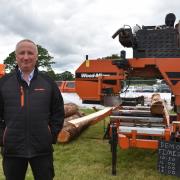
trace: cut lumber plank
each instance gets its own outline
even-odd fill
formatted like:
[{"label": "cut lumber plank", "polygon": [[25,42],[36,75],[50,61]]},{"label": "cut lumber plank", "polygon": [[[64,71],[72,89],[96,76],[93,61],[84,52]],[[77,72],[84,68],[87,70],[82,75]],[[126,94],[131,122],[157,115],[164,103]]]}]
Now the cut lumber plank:
[{"label": "cut lumber plank", "polygon": [[91,122],[91,124],[97,123],[96,122],[101,120],[105,117],[109,115],[112,111],[113,107],[107,107],[105,108],[104,109],[88,115],[80,118],[69,121],[69,123],[73,124],[77,127],[80,126],[81,122],[83,124],[85,122]]},{"label": "cut lumber plank", "polygon": [[99,111],[86,116],[75,119],[68,121],[66,126],[64,127],[63,128],[59,134],[58,137],[57,141],[61,143],[65,143],[68,142],[75,137],[79,135],[82,131],[82,130],[86,128],[90,125],[94,124],[103,119],[109,115],[111,114],[113,108],[112,107],[108,107],[104,109]]},{"label": "cut lumber plank", "polygon": [[80,117],[82,117],[78,114],[74,114],[70,116],[65,118],[64,121],[63,127],[67,126],[68,125],[69,125],[68,121],[79,118]]},{"label": "cut lumber plank", "polygon": [[65,118],[64,121],[67,122],[71,120],[76,119],[82,117],[78,114],[74,114],[70,116]]}]

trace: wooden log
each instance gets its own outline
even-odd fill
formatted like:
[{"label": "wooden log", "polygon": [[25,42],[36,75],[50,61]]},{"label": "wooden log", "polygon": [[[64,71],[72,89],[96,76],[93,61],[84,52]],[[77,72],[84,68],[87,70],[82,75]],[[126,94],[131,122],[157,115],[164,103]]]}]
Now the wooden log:
[{"label": "wooden log", "polygon": [[151,98],[151,105],[150,110],[153,115],[158,115],[156,114],[160,115],[163,115],[164,111],[164,105],[165,105],[163,101],[160,96],[160,94],[153,94]]},{"label": "wooden log", "polygon": [[93,124],[101,120],[106,117],[110,114],[111,114],[113,108],[111,107],[108,107],[104,108],[104,109],[94,113],[88,115],[80,118],[69,121],[69,123],[71,123],[75,125],[77,127],[81,126],[81,124],[83,125],[85,121],[90,122],[92,123],[90,124]]},{"label": "wooden log", "polygon": [[64,104],[65,117],[68,117],[72,115],[77,113],[78,111],[78,106],[76,104],[72,103],[66,103],[68,104]]},{"label": "wooden log", "polygon": [[73,114],[73,115],[65,118],[64,121],[67,122],[71,120],[76,119],[80,117],[82,117],[78,114]]},{"label": "wooden log", "polygon": [[73,115],[65,118],[64,121],[63,127],[67,126],[68,125],[69,125],[68,121],[79,118],[80,117],[81,117],[79,113],[75,114],[73,114]]},{"label": "wooden log", "polygon": [[64,143],[70,141],[71,137],[74,137],[78,134],[77,129],[73,124],[69,124],[67,121],[67,125],[63,127],[63,128],[59,134],[57,140],[59,143]]},{"label": "wooden log", "polygon": [[166,102],[165,104],[164,100],[161,99],[160,94],[153,94],[151,98],[151,105],[150,110],[152,115],[162,115],[163,118],[164,116],[165,122],[164,122],[168,127],[170,124],[170,119],[169,114],[166,106]]},{"label": "wooden log", "polygon": [[68,121],[66,126],[64,127],[63,128],[61,132],[59,133],[57,141],[61,143],[65,143],[70,141],[72,139],[77,136],[81,133],[83,129],[87,128],[88,126],[97,122],[103,119],[107,116],[111,114],[112,108],[113,107],[108,107],[104,109],[99,111],[86,116],[75,119]]},{"label": "wooden log", "polygon": [[[83,113],[78,110],[76,113],[77,114],[74,114],[65,118],[64,121],[63,128],[61,132],[58,137],[58,139],[62,139],[66,142],[67,140],[68,142],[71,136],[76,136],[74,135],[78,134],[77,129],[75,126],[68,122],[74,119],[80,118],[80,117],[84,116],[84,113]],[[65,107],[69,110],[68,108],[70,106],[68,105]],[[72,112],[68,114],[74,113],[71,111]],[[71,105],[70,105],[71,107],[73,106]],[[73,108],[74,112],[75,112],[75,111]]]}]

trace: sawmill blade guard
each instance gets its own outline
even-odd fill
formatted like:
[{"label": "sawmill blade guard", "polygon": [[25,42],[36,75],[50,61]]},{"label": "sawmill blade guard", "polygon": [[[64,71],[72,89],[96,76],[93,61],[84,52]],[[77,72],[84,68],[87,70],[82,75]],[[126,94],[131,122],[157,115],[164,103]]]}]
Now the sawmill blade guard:
[{"label": "sawmill blade guard", "polygon": [[119,95],[114,95],[108,96],[109,95],[105,96],[104,95],[104,100],[103,105],[106,106],[113,106],[111,107],[116,106],[120,106],[122,103],[122,101]]}]

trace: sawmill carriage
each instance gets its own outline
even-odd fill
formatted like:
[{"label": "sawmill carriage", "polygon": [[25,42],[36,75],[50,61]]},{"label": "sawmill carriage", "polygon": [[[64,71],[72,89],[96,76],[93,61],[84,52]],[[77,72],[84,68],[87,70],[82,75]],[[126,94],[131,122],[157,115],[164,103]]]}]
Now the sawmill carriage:
[{"label": "sawmill carriage", "polygon": [[[84,102],[100,102],[106,105],[116,106],[121,107],[113,111],[110,117],[110,122],[107,135],[110,137],[110,141],[112,154],[112,174],[116,175],[116,158],[117,144],[121,149],[135,148],[158,149],[159,140],[172,141],[179,141],[180,117],[180,37],[180,24],[178,23],[174,25],[176,19],[174,13],[169,13],[165,19],[165,25],[155,26],[136,26],[133,30],[128,26],[121,27],[112,37],[114,38],[119,37],[119,41],[124,47],[133,48],[133,58],[127,59],[125,51],[121,51],[121,58],[117,60],[108,59],[110,60],[86,60],[76,71],[76,91]],[[169,114],[165,104],[157,94],[152,100],[153,106],[151,107],[134,107],[122,106],[122,100],[119,94],[122,88],[122,81],[134,77],[139,77],[164,79],[170,88],[174,98],[174,105],[177,115],[171,117]]]}]

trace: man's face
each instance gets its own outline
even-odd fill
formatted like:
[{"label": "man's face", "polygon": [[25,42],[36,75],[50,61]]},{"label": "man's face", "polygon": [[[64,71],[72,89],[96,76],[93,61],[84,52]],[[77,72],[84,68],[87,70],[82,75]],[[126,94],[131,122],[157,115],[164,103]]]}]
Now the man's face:
[{"label": "man's face", "polygon": [[38,56],[37,52],[36,47],[33,43],[24,41],[19,44],[18,44],[16,51],[16,61],[18,65],[18,66],[21,70],[22,72],[26,73],[30,73],[34,68],[36,64],[37,60],[37,56]]}]

